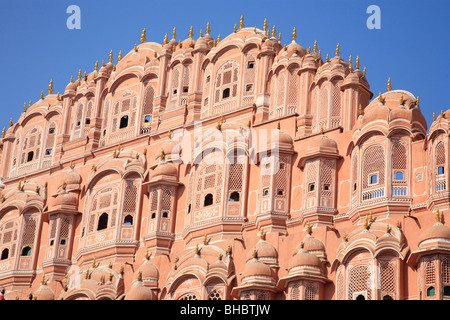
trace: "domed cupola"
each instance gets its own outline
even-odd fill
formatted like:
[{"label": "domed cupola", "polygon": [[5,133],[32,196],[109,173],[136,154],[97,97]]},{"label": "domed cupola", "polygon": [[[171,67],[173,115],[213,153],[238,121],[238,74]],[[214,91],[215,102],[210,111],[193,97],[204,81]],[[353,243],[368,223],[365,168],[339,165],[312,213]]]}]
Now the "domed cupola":
[{"label": "domed cupola", "polygon": [[49,288],[46,284],[45,275],[44,275],[40,286],[37,290],[34,295],[34,298],[37,300],[55,300],[55,295],[51,288]]},{"label": "domed cupola", "polygon": [[156,166],[153,170],[150,175],[150,181],[153,182],[161,180],[177,181],[178,179],[178,171],[176,167],[165,159],[165,154],[163,150],[161,150],[160,158]]},{"label": "domed cupola", "polygon": [[154,299],[154,295],[150,289],[143,284],[142,280],[142,276],[141,272],[138,272],[138,277],[132,283],[132,285],[128,292],[127,292],[125,296],[125,300],[152,300]]},{"label": "domed cupola", "polygon": [[427,249],[442,247],[450,251],[450,228],[441,222],[439,210],[436,210],[436,220],[435,224],[421,233],[418,240],[419,249],[424,249],[429,248]]},{"label": "domed cupola", "polygon": [[267,264],[272,267],[278,267],[278,253],[275,247],[273,246],[264,239],[264,233],[262,228],[259,235],[260,238],[256,245],[254,246],[252,250],[248,252],[247,256],[246,261],[248,261],[254,258],[254,252],[256,252],[258,256],[258,260]]}]

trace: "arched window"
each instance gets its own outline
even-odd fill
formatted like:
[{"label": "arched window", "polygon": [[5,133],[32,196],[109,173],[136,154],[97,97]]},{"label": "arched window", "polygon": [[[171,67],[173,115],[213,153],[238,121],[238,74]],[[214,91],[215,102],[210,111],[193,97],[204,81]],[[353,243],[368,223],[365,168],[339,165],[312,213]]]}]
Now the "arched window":
[{"label": "arched window", "polygon": [[2,251],[0,260],[4,260],[8,259],[9,255],[9,250],[10,249],[6,248]]},{"label": "arched window", "polygon": [[230,195],[229,201],[232,202],[238,202],[240,200],[240,196],[239,192],[232,192]]},{"label": "arched window", "polygon": [[450,296],[450,286],[444,286],[444,291],[443,289],[444,295],[445,296]]},{"label": "arched window", "polygon": [[131,215],[127,215],[124,219],[124,223],[122,224],[127,225],[133,225],[133,217]]},{"label": "arched window", "polygon": [[121,116],[120,122],[119,129],[126,128],[128,125],[128,116],[126,115],[122,117]]},{"label": "arched window", "polygon": [[102,230],[107,228],[108,224],[108,214],[105,212],[101,214],[98,221],[97,230],[98,231]]},{"label": "arched window", "polygon": [[21,255],[24,256],[31,256],[31,247],[27,246],[23,248],[22,251]]},{"label": "arched window", "polygon": [[239,67],[237,62],[233,60],[228,60],[221,65],[217,71],[215,82],[214,97],[214,106],[211,110],[211,115],[223,113],[225,111],[229,111],[234,109],[238,107],[238,105],[235,101],[235,98],[237,98],[237,93],[239,77]]},{"label": "arched window", "polygon": [[33,160],[34,153],[33,151],[29,151],[27,155],[27,162],[29,162]]},{"label": "arched window", "polygon": [[426,293],[427,291],[427,297],[430,297],[435,296],[435,287],[431,286],[429,288],[428,286]]},{"label": "arched window", "polygon": [[205,196],[204,201],[204,207],[208,206],[213,204],[213,195],[210,193],[209,193]]}]

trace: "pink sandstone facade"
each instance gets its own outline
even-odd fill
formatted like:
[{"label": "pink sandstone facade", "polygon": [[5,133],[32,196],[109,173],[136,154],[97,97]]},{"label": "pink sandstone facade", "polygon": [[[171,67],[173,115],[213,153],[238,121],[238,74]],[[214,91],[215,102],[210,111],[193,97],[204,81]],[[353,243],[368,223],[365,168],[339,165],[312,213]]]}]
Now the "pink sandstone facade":
[{"label": "pink sandstone facade", "polygon": [[340,57],[339,44],[334,57],[323,59],[316,46],[307,50],[297,43],[295,28],[290,42],[283,46],[274,29],[245,28],[242,21],[233,33],[221,40],[211,38],[209,28],[195,40],[191,29],[185,41],[165,38],[163,44],[146,41],[144,29],[139,45],[113,63],[112,51],[108,63],[69,82],[63,94],[53,94],[52,81],[47,95],[26,107],[17,122],[4,131],[0,146],[1,165],[0,242],[0,286],[6,299],[135,299],[162,300],[191,299],[315,300],[450,299],[450,230],[445,221],[450,217],[449,168],[449,112],[441,113],[428,128],[419,106],[419,98],[404,90],[392,90],[374,95],[360,66]]}]

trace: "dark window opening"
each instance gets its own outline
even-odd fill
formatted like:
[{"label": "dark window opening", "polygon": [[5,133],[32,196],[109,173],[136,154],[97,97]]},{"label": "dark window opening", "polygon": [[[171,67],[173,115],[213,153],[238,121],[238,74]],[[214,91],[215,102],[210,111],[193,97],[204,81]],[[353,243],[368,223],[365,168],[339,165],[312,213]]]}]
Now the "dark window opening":
[{"label": "dark window opening", "polygon": [[365,299],[364,295],[358,295],[355,300],[365,300]]},{"label": "dark window opening", "polygon": [[54,240],[51,240],[50,242],[50,246],[53,246],[54,244]]},{"label": "dark window opening", "polygon": [[269,196],[269,189],[267,188],[263,190],[263,196]]},{"label": "dark window opening", "polygon": [[132,215],[127,215],[124,219],[124,223],[122,224],[127,225],[133,225],[133,219]]},{"label": "dark window opening", "polygon": [[280,189],[278,190],[277,191],[277,195],[279,196],[283,196],[284,194],[284,190]]},{"label": "dark window opening", "polygon": [[150,115],[146,115],[144,118],[144,123],[149,123],[151,120],[151,116]]},{"label": "dark window opening", "polygon": [[250,92],[253,91],[253,84],[250,84],[246,85],[246,92]]},{"label": "dark window opening", "polygon": [[22,252],[21,256],[31,256],[31,247],[27,246],[26,248],[25,246],[22,250]]},{"label": "dark window opening", "polygon": [[0,260],[4,260],[8,259],[9,255],[9,250],[10,249],[6,248],[2,251],[1,258]]},{"label": "dark window opening", "polygon": [[213,204],[213,195],[209,193],[209,194],[206,195],[204,199],[204,205],[205,207]]},{"label": "dark window opening", "polygon": [[51,155],[52,153],[52,149],[46,149],[45,154],[46,155]]},{"label": "dark window opening", "polygon": [[103,136],[107,135],[106,134],[106,128],[103,132]]},{"label": "dark window opening", "polygon": [[427,288],[427,296],[430,297],[435,295],[435,289],[432,285],[431,287]]},{"label": "dark window opening", "polygon": [[108,214],[105,212],[100,215],[98,222],[97,230],[99,231],[100,230],[106,229],[108,224]]},{"label": "dark window opening", "polygon": [[450,286],[444,286],[444,288],[443,292],[444,296],[450,296]]},{"label": "dark window opening", "polygon": [[325,191],[329,191],[330,189],[330,185],[328,184],[324,184],[323,187],[324,192]]},{"label": "dark window opening", "polygon": [[128,125],[128,116],[123,116],[120,120],[120,124],[119,129],[126,128]]},{"label": "dark window opening", "polygon": [[237,191],[233,192],[230,195],[229,201],[232,202],[236,202],[240,201],[240,196],[239,192],[235,192]]},{"label": "dark window opening", "polygon": [[27,157],[27,162],[32,161],[34,156],[34,152],[33,151],[29,151],[31,152],[28,152]]},{"label": "dark window opening", "polygon": [[223,90],[222,98],[228,98],[230,95],[230,88],[227,88]]},{"label": "dark window opening", "polygon": [[66,243],[66,239],[61,239],[60,241],[60,245],[65,245]]},{"label": "dark window opening", "polygon": [[441,166],[439,167],[438,168],[438,173],[439,175],[444,174],[444,168],[445,167]]},{"label": "dark window opening", "polygon": [[377,174],[374,174],[370,176],[370,184],[376,184],[378,180],[378,178]]},{"label": "dark window opening", "polygon": [[154,211],[151,215],[151,219],[155,219],[156,215],[156,214]]},{"label": "dark window opening", "polygon": [[90,120],[88,117],[85,121],[85,124],[90,124]]},{"label": "dark window opening", "polygon": [[248,69],[253,69],[254,67],[254,63],[252,62],[251,61],[248,65]]},{"label": "dark window opening", "polygon": [[188,209],[188,213],[192,212],[191,211],[191,204],[189,204]]},{"label": "dark window opening", "polygon": [[187,87],[183,87],[183,93],[187,93],[189,88]]},{"label": "dark window opening", "polygon": [[355,192],[357,189],[357,185],[355,182],[353,189]]},{"label": "dark window opening", "polygon": [[168,212],[164,211],[163,213],[162,211],[162,218],[168,218]]},{"label": "dark window opening", "polygon": [[174,89],[173,92],[174,95],[178,94],[177,93],[177,89]]},{"label": "dark window opening", "polygon": [[313,183],[309,184],[308,189],[309,192],[311,192],[315,191],[315,185],[316,184]]},{"label": "dark window opening", "polygon": [[384,297],[383,295],[383,300],[393,300],[393,298],[389,295],[385,295]]},{"label": "dark window opening", "polygon": [[49,134],[54,134],[55,133],[55,129],[54,128],[50,128],[49,130]]}]

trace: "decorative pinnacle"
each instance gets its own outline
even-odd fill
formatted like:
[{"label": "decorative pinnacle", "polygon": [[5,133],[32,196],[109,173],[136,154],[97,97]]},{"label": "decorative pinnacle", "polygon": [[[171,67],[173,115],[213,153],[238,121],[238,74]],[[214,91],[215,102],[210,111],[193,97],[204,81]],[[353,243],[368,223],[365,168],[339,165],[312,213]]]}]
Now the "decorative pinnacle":
[{"label": "decorative pinnacle", "polygon": [[189,38],[191,38],[192,40],[193,34],[193,26],[191,26],[189,32]]},{"label": "decorative pinnacle", "polygon": [[44,100],[44,95],[42,90],[41,92],[40,99],[43,100]]},{"label": "decorative pinnacle", "polygon": [[326,59],[327,64],[330,60],[329,57],[329,55],[327,52]]},{"label": "decorative pinnacle", "polygon": [[344,233],[343,236],[343,241],[347,242],[348,241],[348,237],[347,233]]},{"label": "decorative pinnacle", "polygon": [[49,84],[48,93],[51,94],[52,94],[53,90],[53,80],[51,79]]},{"label": "decorative pinnacle", "polygon": [[199,252],[199,248],[197,243],[195,249],[195,254],[198,254]]},{"label": "decorative pinnacle", "polygon": [[245,28],[244,27],[244,19],[242,14],[241,16],[239,25],[239,29]]},{"label": "decorative pinnacle", "polygon": [[417,96],[415,103],[416,106],[419,106],[419,96]]},{"label": "decorative pinnacle", "polygon": [[10,118],[10,122],[9,123],[10,127],[13,126],[13,122],[12,118]]},{"label": "decorative pinnacle", "polygon": [[436,221],[439,222],[440,222],[440,216],[439,209],[436,210],[435,218],[436,216]]},{"label": "decorative pinnacle", "polygon": [[233,32],[236,33],[237,33],[237,28],[236,23],[233,28]]},{"label": "decorative pinnacle", "polygon": [[310,236],[312,232],[312,230],[309,220],[307,223],[307,232]]},{"label": "decorative pinnacle", "polygon": [[366,76],[366,65],[363,70],[363,76]]},{"label": "decorative pinnacle", "polygon": [[165,154],[163,149],[161,149],[160,156],[160,160],[162,160],[160,161],[165,160]]},{"label": "decorative pinnacle", "polygon": [[98,61],[99,60],[97,60],[94,66],[94,70],[97,72],[99,68]]},{"label": "decorative pinnacle", "polygon": [[340,44],[338,43],[336,48],[335,55],[337,57],[339,57],[340,53]]},{"label": "decorative pinnacle", "polygon": [[257,251],[255,247],[252,255],[252,256],[255,260],[257,257]]},{"label": "decorative pinnacle", "polygon": [[81,82],[82,72],[80,67],[77,77],[79,82]]},{"label": "decorative pinnacle", "polygon": [[381,91],[380,90],[378,98],[379,102],[383,103],[381,102],[383,102],[383,98],[382,97]]},{"label": "decorative pinnacle", "polygon": [[436,116],[434,112],[433,113],[433,117],[432,118],[434,122],[436,120]]},{"label": "decorative pinnacle", "polygon": [[44,274],[41,281],[41,285],[45,285],[46,283],[45,274]]},{"label": "decorative pinnacle", "polygon": [[259,234],[260,239],[264,239],[264,230],[262,227]]},{"label": "decorative pinnacle", "polygon": [[359,116],[363,115],[363,111],[362,106],[363,105],[359,104],[358,115]]},{"label": "decorative pinnacle", "polygon": [[25,101],[23,111],[24,112],[28,111],[27,110],[27,105]]},{"label": "decorative pinnacle", "polygon": [[279,32],[278,35],[278,41],[281,42],[281,32]]},{"label": "decorative pinnacle", "polygon": [[200,31],[200,37],[203,37],[203,32],[201,28]]},{"label": "decorative pinnacle", "polygon": [[163,41],[163,45],[166,45],[168,42],[167,33],[166,33]]},{"label": "decorative pinnacle", "polygon": [[404,101],[403,94],[400,98],[400,105],[404,105],[405,103],[405,99]]},{"label": "decorative pinnacle", "polygon": [[208,34],[211,32],[210,28],[210,24],[208,21],[207,26],[205,31],[207,35]]},{"label": "decorative pinnacle", "polygon": [[355,66],[356,70],[359,70],[360,67],[359,56],[357,56],[356,61],[356,62]]},{"label": "decorative pinnacle", "polygon": [[6,137],[5,136],[5,129],[6,131],[5,126],[2,131],[2,138]]},{"label": "decorative pinnacle", "polygon": [[122,59],[122,51],[120,50],[117,61],[120,62]]},{"label": "decorative pinnacle", "polygon": [[313,48],[313,52],[316,53],[317,53],[317,40],[315,40]]},{"label": "decorative pinnacle", "polygon": [[113,50],[111,49],[109,56],[109,62],[112,63],[113,59]]},{"label": "decorative pinnacle", "polygon": [[369,227],[369,221],[368,217],[366,217],[364,225],[364,229],[366,229],[366,231]]},{"label": "decorative pinnacle", "polygon": [[349,71],[350,73],[353,72],[352,61],[352,55],[349,56],[349,61],[348,63],[349,67]]},{"label": "decorative pinnacle", "polygon": [[391,80],[389,76],[388,80],[387,89],[388,92],[392,90],[391,84]]},{"label": "decorative pinnacle", "polygon": [[140,39],[141,43],[144,43],[146,40],[146,29],[144,26],[144,28],[141,35]]},{"label": "decorative pinnacle", "polygon": [[135,43],[134,50],[136,52],[138,52],[138,49],[136,44]]},{"label": "decorative pinnacle", "polygon": [[267,23],[267,18],[265,18],[264,21],[263,28],[264,32],[266,32],[268,28]]},{"label": "decorative pinnacle", "polygon": [[276,35],[276,29],[275,24],[272,29],[272,34],[271,32],[272,37],[275,37]]},{"label": "decorative pinnacle", "polygon": [[386,224],[386,233],[390,233],[390,229],[391,231],[389,224]]},{"label": "decorative pinnacle", "polygon": [[296,27],[294,27],[292,35],[292,39],[294,43],[295,42],[297,37],[297,34]]},{"label": "decorative pinnacle", "polygon": [[207,234],[205,234],[204,237],[203,241],[203,245],[207,245],[208,241],[207,238]]}]

